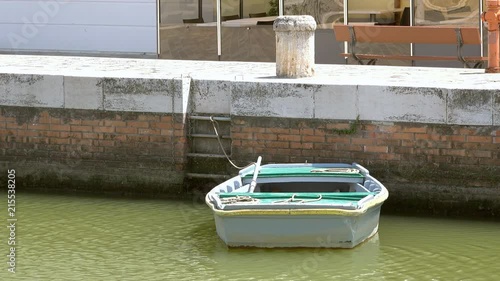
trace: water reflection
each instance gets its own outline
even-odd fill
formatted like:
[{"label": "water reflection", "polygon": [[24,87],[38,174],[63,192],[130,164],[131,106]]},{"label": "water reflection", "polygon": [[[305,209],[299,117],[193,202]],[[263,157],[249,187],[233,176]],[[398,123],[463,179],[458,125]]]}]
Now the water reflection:
[{"label": "water reflection", "polygon": [[[141,200],[51,195],[21,194],[18,199],[18,266],[16,275],[11,275],[5,269],[0,274],[0,280],[271,280],[487,280],[491,280],[499,267],[493,262],[500,247],[500,224],[492,222],[482,222],[410,217],[382,216],[378,235],[355,249],[253,249],[247,248],[229,249],[218,239],[210,210],[197,199],[189,201]],[[7,234],[5,228],[0,234],[5,238]],[[8,251],[5,244],[1,249]]]}]

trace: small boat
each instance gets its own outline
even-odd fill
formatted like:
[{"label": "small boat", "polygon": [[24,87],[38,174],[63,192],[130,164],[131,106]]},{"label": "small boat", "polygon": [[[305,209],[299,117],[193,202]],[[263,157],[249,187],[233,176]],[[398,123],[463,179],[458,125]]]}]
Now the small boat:
[{"label": "small boat", "polygon": [[238,175],[214,187],[205,197],[206,203],[213,211],[218,236],[230,247],[292,247],[353,248],[376,234],[378,229],[381,206],[388,197],[388,192],[384,185],[371,176],[367,169],[358,164],[324,163],[293,163],[260,165],[263,158],[259,157],[256,163],[240,170]]}]

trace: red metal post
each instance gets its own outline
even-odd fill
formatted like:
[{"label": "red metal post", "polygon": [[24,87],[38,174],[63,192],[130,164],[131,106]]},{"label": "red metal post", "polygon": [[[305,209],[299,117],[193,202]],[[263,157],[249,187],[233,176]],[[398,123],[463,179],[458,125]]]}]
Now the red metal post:
[{"label": "red metal post", "polygon": [[487,11],[482,14],[482,19],[486,24],[488,32],[488,66],[486,69],[486,73],[500,73],[500,59],[499,57],[500,45],[499,41],[500,37],[499,27],[500,23],[500,0],[486,0]]}]

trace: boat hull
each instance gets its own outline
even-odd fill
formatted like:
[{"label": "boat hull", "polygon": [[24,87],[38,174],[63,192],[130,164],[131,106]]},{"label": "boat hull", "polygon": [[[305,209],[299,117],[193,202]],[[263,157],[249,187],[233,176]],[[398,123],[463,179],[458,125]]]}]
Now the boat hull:
[{"label": "boat hull", "polygon": [[321,210],[307,214],[285,214],[281,212],[277,214],[267,213],[263,215],[226,215],[218,213],[214,213],[215,222],[218,235],[229,247],[259,247],[263,248],[286,247],[340,248],[352,248],[360,244],[377,233],[381,204],[372,207],[362,214],[356,215],[333,215],[327,212],[322,215]]}]

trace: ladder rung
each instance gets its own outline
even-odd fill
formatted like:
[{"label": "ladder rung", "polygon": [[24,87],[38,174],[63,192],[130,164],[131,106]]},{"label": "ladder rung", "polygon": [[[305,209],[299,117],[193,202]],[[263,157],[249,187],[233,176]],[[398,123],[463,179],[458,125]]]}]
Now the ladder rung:
[{"label": "ladder rung", "polygon": [[197,157],[214,158],[225,158],[225,155],[221,154],[213,154],[197,153],[188,153],[187,156],[190,157]]},{"label": "ladder rung", "polygon": [[220,179],[228,179],[231,177],[227,175],[215,174],[207,174],[191,173],[187,173],[186,176],[192,178],[203,178]]},{"label": "ladder rung", "polygon": [[[211,116],[189,116],[189,119],[196,120],[203,120],[210,121]],[[221,121],[230,122],[231,120],[231,118],[229,117],[222,117],[212,116],[213,120],[217,121]]]},{"label": "ladder rung", "polygon": [[[216,139],[217,137],[216,135],[208,134],[192,134],[188,135],[191,137],[202,138],[212,138]],[[225,139],[230,139],[230,136],[226,135],[222,135],[221,137],[220,135],[220,138]]]}]

